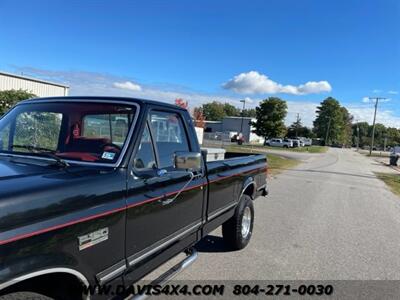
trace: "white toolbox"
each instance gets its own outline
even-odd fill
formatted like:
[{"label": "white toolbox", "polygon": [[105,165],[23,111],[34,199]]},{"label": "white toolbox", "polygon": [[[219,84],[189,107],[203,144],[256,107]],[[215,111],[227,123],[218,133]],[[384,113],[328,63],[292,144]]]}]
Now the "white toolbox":
[{"label": "white toolbox", "polygon": [[206,153],[206,160],[207,162],[223,160],[225,159],[225,156],[226,150],[221,148],[201,148],[201,151],[205,153]]}]

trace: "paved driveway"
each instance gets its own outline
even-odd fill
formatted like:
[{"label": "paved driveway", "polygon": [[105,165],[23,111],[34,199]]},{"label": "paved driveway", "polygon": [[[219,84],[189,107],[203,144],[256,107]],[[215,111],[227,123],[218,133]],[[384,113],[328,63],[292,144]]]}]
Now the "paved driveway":
[{"label": "paved driveway", "polygon": [[198,245],[199,258],[194,265],[179,275],[177,279],[216,280],[231,279],[240,280],[257,279],[400,279],[400,199],[389,191],[385,184],[376,178],[372,172],[386,170],[382,165],[348,149],[330,149],[327,153],[318,155],[309,155],[302,164],[292,170],[287,170],[270,181],[270,196],[258,199],[255,204],[256,214],[256,221],[252,240],[249,246],[242,251],[232,252],[225,248],[220,237],[220,230],[216,231]]}]

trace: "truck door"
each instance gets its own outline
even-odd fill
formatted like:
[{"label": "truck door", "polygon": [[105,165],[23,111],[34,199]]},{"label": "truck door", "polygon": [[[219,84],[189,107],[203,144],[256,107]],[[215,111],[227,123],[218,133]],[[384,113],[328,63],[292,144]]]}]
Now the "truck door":
[{"label": "truck door", "polygon": [[141,139],[137,146],[132,159],[130,175],[128,179],[126,247],[127,258],[130,269],[130,277],[127,281],[136,280],[140,275],[137,270],[142,268],[144,272],[148,272],[152,260],[160,259],[163,252],[181,241],[183,237],[193,234],[195,240],[195,234],[202,224],[203,201],[206,181],[205,177],[198,174],[191,180],[190,173],[174,169],[174,152],[179,151],[187,151],[198,150],[198,145],[190,142],[188,127],[185,122],[184,115],[174,110],[149,110],[146,123],[142,130]]}]

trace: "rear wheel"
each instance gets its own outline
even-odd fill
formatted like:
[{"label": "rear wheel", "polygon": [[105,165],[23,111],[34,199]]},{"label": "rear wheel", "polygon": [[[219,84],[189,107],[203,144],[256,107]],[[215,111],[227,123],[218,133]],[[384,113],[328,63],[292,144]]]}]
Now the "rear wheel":
[{"label": "rear wheel", "polygon": [[0,300],[50,300],[54,299],[43,295],[31,292],[16,292],[14,293],[9,294],[1,296],[0,295]]},{"label": "rear wheel", "polygon": [[222,230],[224,241],[231,247],[236,250],[239,250],[245,248],[251,239],[253,227],[254,219],[254,211],[253,202],[251,198],[247,195],[243,195],[237,207],[234,215],[222,225]]}]

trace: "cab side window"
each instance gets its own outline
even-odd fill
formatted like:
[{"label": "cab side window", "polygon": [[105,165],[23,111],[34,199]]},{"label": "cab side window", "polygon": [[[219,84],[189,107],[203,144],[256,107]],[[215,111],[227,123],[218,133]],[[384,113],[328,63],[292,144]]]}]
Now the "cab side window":
[{"label": "cab side window", "polygon": [[156,167],[156,163],[153,146],[152,143],[148,126],[146,124],[141,140],[140,144],[135,157],[134,160],[134,167],[135,169],[140,171],[152,169]]},{"label": "cab side window", "polygon": [[166,112],[153,111],[150,115],[150,125],[158,155],[159,161],[159,168],[168,168],[174,166],[174,153],[177,151],[190,151],[189,145],[184,126],[182,120],[178,114]]}]

